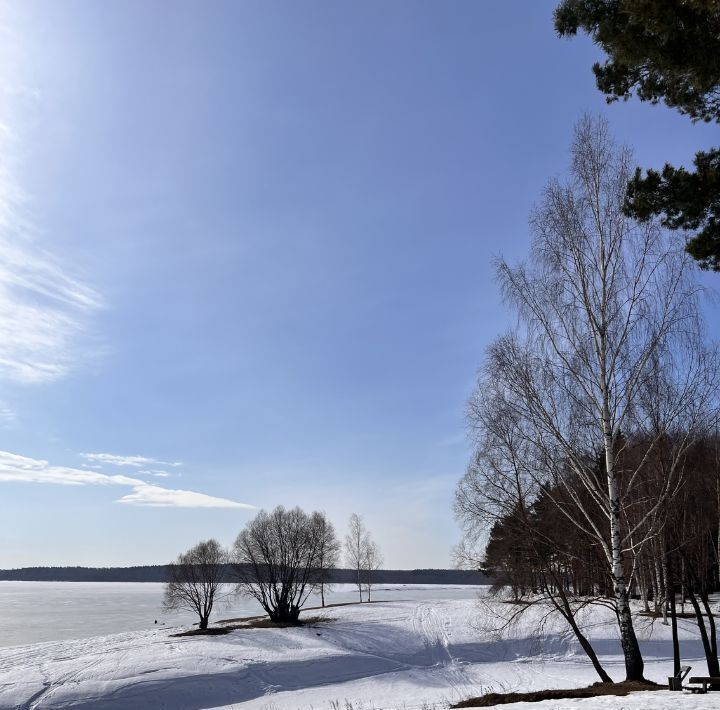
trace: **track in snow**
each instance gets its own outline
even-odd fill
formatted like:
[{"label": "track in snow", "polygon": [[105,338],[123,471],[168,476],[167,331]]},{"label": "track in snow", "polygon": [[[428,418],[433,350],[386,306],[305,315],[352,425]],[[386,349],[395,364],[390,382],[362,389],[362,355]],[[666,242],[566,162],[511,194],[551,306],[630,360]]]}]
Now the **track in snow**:
[{"label": "track in snow", "polygon": [[441,669],[441,674],[447,683],[454,699],[463,699],[477,692],[477,687],[469,678],[462,662],[453,657],[450,650],[450,642],[446,626],[450,625],[450,619],[443,620],[438,611],[438,605],[430,603],[419,603],[413,612],[412,623],[413,630],[424,640],[425,646],[429,653],[431,663]]}]

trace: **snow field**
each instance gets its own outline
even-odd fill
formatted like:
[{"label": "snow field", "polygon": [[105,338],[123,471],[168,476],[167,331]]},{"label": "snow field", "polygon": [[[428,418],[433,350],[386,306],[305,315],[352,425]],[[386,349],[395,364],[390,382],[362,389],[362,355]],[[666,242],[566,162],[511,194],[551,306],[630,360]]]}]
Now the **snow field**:
[{"label": "snow field", "polygon": [[[416,710],[447,707],[449,703],[491,691],[526,691],[545,688],[583,686],[596,681],[595,672],[562,621],[532,607],[521,619],[498,633],[498,615],[506,616],[516,609],[499,601],[447,598],[443,599],[386,602],[330,608],[310,615],[321,615],[326,621],[300,628],[278,629],[241,629],[222,636],[171,637],[172,629],[158,629],[0,649],[0,708],[81,708],[85,710],[240,708],[271,710]],[[661,691],[614,697],[506,705],[507,710],[537,710],[669,708],[720,708],[720,693],[699,696]],[[603,608],[585,609],[580,616],[610,675],[619,681],[623,676],[623,665],[612,612]],[[669,627],[638,616],[638,632],[646,659],[646,677],[664,683],[672,668]],[[680,620],[681,652],[696,674],[706,674],[701,647],[693,622]]]}]

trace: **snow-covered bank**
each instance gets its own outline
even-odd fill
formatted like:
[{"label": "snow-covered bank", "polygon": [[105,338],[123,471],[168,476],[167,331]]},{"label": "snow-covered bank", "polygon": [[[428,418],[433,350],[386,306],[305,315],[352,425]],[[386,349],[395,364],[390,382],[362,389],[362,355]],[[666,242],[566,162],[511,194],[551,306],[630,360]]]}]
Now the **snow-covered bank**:
[{"label": "snow-covered bank", "polygon": [[[534,611],[501,639],[489,631],[493,623],[474,600],[453,598],[335,607],[321,612],[327,620],[312,626],[288,629],[242,629],[223,636],[174,638],[166,628],[76,640],[0,649],[0,708],[75,708],[107,710],[154,708],[181,710],[232,706],[267,710],[344,707],[347,700],[357,709],[446,707],[448,703],[487,692],[580,686],[596,681],[592,668],[562,624],[551,619],[537,632],[538,613]],[[508,710],[546,710],[550,708],[720,708],[720,696],[692,696],[662,691],[622,697],[507,705]],[[672,668],[669,629],[658,622],[638,619],[648,677],[662,683]],[[584,620],[611,676],[622,679],[622,660],[613,619],[606,609],[593,609]],[[699,674],[705,671],[693,623],[681,620],[682,654]],[[508,606],[493,601],[501,611]]]}]

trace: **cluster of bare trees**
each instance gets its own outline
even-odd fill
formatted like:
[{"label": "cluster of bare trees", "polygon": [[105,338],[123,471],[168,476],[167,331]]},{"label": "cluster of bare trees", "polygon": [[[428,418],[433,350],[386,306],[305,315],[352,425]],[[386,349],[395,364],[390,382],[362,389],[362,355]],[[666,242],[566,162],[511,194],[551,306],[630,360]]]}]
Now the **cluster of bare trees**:
[{"label": "cluster of bare trees", "polygon": [[[341,546],[332,524],[322,512],[306,513],[299,508],[288,510],[280,505],[270,512],[261,511],[241,532],[228,552],[215,540],[204,541],[182,554],[170,565],[163,607],[168,610],[184,609],[198,614],[200,628],[205,630],[214,605],[220,598],[231,593],[226,589],[255,599],[274,622],[297,623],[301,609],[313,592],[320,594],[322,606],[325,606],[325,593],[331,581],[331,572],[339,566]],[[346,541],[347,557],[354,570],[357,564],[359,590],[366,589],[369,602],[374,572],[380,567],[382,560],[378,547],[371,539],[359,516],[353,513],[350,523],[351,532]],[[356,538],[357,545],[350,544]]]},{"label": "cluster of bare trees", "polygon": [[[516,596],[538,595],[548,600],[568,622],[603,680],[610,680],[575,620],[577,605],[589,600],[610,604],[616,612],[628,680],[643,679],[643,661],[633,624],[629,597],[636,591],[663,608],[673,600],[676,581],[702,601],[713,564],[711,539],[718,534],[718,510],[699,517],[698,508],[717,498],[717,468],[705,465],[716,449],[718,354],[705,341],[692,267],[682,248],[652,222],[636,223],[622,212],[632,165],[631,152],[614,144],[604,121],[584,118],[576,128],[569,182],[551,181],[532,217],[533,241],[530,263],[513,266],[501,261],[497,272],[506,300],[517,310],[518,327],[491,345],[468,411],[477,446],[474,458],[456,493],[456,512],[465,529],[464,555],[472,559],[474,546],[484,543],[484,562],[512,587]],[[697,501],[698,489],[715,487],[711,498]],[[714,645],[714,626],[708,630],[708,649]]]},{"label": "cluster of bare trees", "polygon": [[345,538],[346,560],[347,565],[356,572],[356,584],[358,589],[359,601],[363,602],[363,588],[366,592],[367,601],[371,601],[371,590],[375,580],[374,573],[383,565],[383,558],[378,546],[372,539],[360,516],[352,513],[349,524],[349,531]]}]

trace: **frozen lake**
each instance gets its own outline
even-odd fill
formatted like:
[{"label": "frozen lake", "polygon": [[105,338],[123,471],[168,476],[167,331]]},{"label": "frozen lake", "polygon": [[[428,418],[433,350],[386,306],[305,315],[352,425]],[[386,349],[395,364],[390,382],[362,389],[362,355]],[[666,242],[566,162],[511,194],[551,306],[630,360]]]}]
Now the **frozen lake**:
[{"label": "frozen lake", "polygon": [[[0,581],[0,647],[80,638],[153,628],[156,620],[158,626],[190,625],[198,620],[192,615],[184,612],[170,614],[162,611],[163,583],[20,582]],[[372,600],[428,600],[446,598],[450,589],[453,598],[475,598],[485,587],[457,585],[379,585],[372,590]],[[211,620],[259,614],[264,612],[254,600],[232,596],[214,610]],[[328,604],[358,601],[357,588],[352,585],[335,585],[332,591],[325,595]],[[319,597],[313,595],[306,606],[320,606]]]}]

